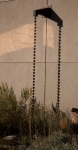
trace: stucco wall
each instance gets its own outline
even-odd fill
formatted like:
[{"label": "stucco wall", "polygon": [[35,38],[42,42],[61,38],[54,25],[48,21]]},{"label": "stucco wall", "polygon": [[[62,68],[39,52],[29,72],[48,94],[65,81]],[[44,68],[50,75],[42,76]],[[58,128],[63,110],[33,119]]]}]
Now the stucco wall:
[{"label": "stucco wall", "polygon": [[[19,97],[20,95],[21,88],[26,87],[32,87],[32,73],[33,49],[34,27],[33,9],[34,10],[40,8],[41,8],[46,5],[47,1],[47,0],[15,0],[17,1],[6,2],[0,3],[0,83],[3,82],[7,82],[9,86],[12,85],[14,89],[17,96]],[[52,0],[48,0],[48,4],[48,5],[52,5],[53,10],[62,18],[64,25],[62,29],[62,40],[61,45],[62,43],[61,68],[61,98],[60,96],[61,102],[61,108],[65,108],[78,107],[77,98],[78,100],[78,91],[77,93],[78,85],[78,53],[77,49],[78,45],[78,37],[77,39],[78,33],[78,17],[77,19],[78,11],[77,12],[78,5],[78,1],[76,0],[56,0],[58,1]],[[57,71],[58,49],[58,27],[56,23],[50,20],[47,20],[47,51],[46,62],[47,60],[46,69],[46,104],[51,105],[52,102],[56,103],[57,97]],[[36,65],[36,96],[38,101],[44,102],[44,86],[45,66],[45,62],[44,64],[45,58],[46,24],[46,19],[41,17],[42,16],[38,16],[37,21],[37,42]]]}]

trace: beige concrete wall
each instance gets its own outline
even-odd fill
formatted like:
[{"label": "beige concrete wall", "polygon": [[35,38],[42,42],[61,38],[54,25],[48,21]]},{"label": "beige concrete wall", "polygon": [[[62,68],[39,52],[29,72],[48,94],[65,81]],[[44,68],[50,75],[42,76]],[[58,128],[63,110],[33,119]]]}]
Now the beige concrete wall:
[{"label": "beige concrete wall", "polygon": [[[31,87],[32,87],[32,72],[33,50],[33,43],[34,27],[33,10],[36,9],[41,8],[46,5],[47,1],[47,0],[17,0],[10,2],[0,3],[0,83],[3,82],[7,82],[9,86],[12,85],[14,89],[17,96],[19,97],[21,88],[26,87],[24,86]],[[78,95],[78,91],[77,93],[78,85],[78,37],[78,17],[77,19],[78,11],[77,12],[78,5],[78,1],[76,0],[70,0],[56,0],[58,1],[52,0],[48,0],[48,4],[48,5],[52,5],[53,10],[62,18],[64,25],[62,29],[62,51],[61,62],[62,60],[61,67],[61,104],[60,102],[61,108],[65,108],[65,109],[73,107],[78,107],[78,101],[77,103]],[[47,26],[47,53],[46,61],[47,59],[46,70],[46,103],[50,106],[52,102],[56,103],[57,97],[57,70],[58,48],[58,27],[56,23],[50,20],[47,20],[48,21]],[[45,63],[44,65],[45,57],[45,50],[46,30],[46,19],[39,16],[37,20],[37,38],[36,69],[36,96],[38,101],[44,102],[44,87],[45,67]]]}]

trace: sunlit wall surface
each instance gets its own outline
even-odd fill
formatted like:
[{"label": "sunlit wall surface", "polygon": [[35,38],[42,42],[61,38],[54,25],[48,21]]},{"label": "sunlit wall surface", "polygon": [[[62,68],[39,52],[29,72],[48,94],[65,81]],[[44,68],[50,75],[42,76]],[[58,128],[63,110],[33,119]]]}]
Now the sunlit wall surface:
[{"label": "sunlit wall surface", "polygon": [[[21,88],[23,88],[27,86],[28,88],[32,87],[33,67],[33,57],[34,27],[34,23],[33,10],[40,8],[41,8],[47,4],[47,0],[18,0],[6,2],[1,2],[4,0],[0,0],[0,83],[5,82],[7,82],[9,86],[13,86],[15,93],[18,97],[20,96]],[[52,5],[53,10],[58,14],[63,21],[62,35],[62,39],[61,46],[62,44],[61,63],[61,81],[60,104],[61,108],[65,108],[65,109],[73,107],[78,107],[78,102],[77,104],[78,96],[78,41],[78,5],[78,1],[76,0],[70,0],[72,1],[64,0],[48,0],[48,5]],[[47,105],[51,106],[52,102],[56,105],[57,97],[57,75],[58,47],[58,27],[56,23],[52,21],[47,19],[47,40],[46,63],[46,86],[45,101],[46,105]],[[44,100],[45,70],[45,58],[46,36],[46,18],[41,17],[43,16],[38,16],[37,19],[37,35],[36,70],[36,96],[37,100],[44,104]]]}]

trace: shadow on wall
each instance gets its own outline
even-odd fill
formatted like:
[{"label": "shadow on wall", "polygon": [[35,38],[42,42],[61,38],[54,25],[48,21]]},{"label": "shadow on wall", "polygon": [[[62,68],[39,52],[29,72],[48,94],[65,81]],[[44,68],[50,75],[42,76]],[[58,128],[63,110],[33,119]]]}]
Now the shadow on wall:
[{"label": "shadow on wall", "polygon": [[21,62],[19,63],[24,62],[33,62],[33,56],[32,58],[33,54],[32,56],[33,50],[33,48],[23,48],[25,49],[18,50],[11,52],[5,54],[0,56],[0,64],[2,62],[6,63],[7,62]]},{"label": "shadow on wall", "polygon": [[15,1],[4,3],[0,3],[0,21],[1,19],[0,28],[0,34],[1,34],[5,32],[9,31],[21,26],[22,25],[27,23],[31,23],[33,18],[33,17],[32,13],[33,14],[32,10],[34,6],[33,1],[31,6],[29,3],[31,3],[31,1],[19,0],[20,1]]},{"label": "shadow on wall", "polygon": [[45,5],[46,1],[45,3],[45,0],[41,1],[43,0],[37,1],[39,0],[34,1],[36,0],[17,0],[13,1],[0,3],[0,21],[1,19],[0,26],[0,34],[1,34],[14,29],[19,27],[22,26],[27,23],[29,24],[33,22],[33,10],[37,8],[39,8]]}]

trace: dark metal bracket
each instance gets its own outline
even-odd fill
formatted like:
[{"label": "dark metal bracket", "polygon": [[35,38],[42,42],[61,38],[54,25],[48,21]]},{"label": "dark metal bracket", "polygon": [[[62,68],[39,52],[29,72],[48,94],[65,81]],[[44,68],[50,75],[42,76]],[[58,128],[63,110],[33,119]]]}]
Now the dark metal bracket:
[{"label": "dark metal bracket", "polygon": [[33,12],[33,16],[37,17],[35,16],[41,15],[51,20],[52,20],[57,23],[58,26],[63,27],[63,22],[61,18],[56,14],[52,8],[52,6],[47,6],[49,7],[45,7],[41,9],[34,10]]}]

